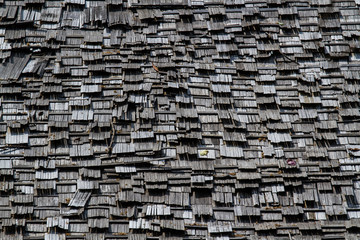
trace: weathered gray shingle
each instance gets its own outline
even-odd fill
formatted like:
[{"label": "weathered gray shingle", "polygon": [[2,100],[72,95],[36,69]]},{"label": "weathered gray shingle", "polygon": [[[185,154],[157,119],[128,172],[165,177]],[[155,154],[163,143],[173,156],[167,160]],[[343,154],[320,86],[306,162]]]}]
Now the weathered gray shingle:
[{"label": "weathered gray shingle", "polygon": [[359,99],[359,1],[304,0],[300,2],[224,0],[117,0],[95,1],[77,0],[55,1],[33,0],[20,1],[0,0],[0,118],[0,176],[0,219],[2,223],[1,239],[40,238],[50,240],[62,240],[79,237],[88,239],[123,238],[135,240],[154,238],[176,240],[195,237],[221,239],[264,237],[265,231],[270,231],[272,238],[310,238],[356,239],[360,215],[357,210],[360,199],[360,186],[357,174],[360,170]]}]

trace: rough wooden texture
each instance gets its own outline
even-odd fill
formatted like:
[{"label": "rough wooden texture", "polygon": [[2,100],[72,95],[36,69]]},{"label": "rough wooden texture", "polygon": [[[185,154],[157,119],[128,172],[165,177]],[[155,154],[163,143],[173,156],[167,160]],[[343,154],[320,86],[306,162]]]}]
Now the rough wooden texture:
[{"label": "rough wooden texture", "polygon": [[77,239],[219,239],[359,239],[360,215],[360,132],[359,92],[360,66],[360,0],[247,1],[242,0],[124,0],[89,1],[81,0],[52,1],[36,0],[14,1],[0,0],[0,97],[0,117],[0,239],[37,239],[54,240]]}]

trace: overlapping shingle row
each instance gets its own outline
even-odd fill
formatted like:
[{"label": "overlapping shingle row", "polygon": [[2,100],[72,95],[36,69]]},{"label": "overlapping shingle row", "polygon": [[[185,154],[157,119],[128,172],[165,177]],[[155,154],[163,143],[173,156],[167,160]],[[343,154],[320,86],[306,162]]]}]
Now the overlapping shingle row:
[{"label": "overlapping shingle row", "polygon": [[0,11],[0,97],[0,176],[0,203],[1,239],[39,239],[54,240],[79,239],[357,239],[360,223],[360,178],[360,141],[359,102],[360,18],[359,1],[313,0],[298,1],[194,0],[126,0],[89,1],[81,0],[52,1],[36,0],[12,1],[2,0]]}]

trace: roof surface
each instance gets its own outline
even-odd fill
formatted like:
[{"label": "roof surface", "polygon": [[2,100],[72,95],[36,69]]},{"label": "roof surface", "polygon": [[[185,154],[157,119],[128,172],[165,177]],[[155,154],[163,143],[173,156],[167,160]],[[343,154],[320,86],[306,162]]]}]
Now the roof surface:
[{"label": "roof surface", "polygon": [[259,1],[237,0],[117,0],[95,1],[76,0],[54,1],[35,0],[15,1],[0,0],[0,176],[0,239],[37,239],[54,240],[77,239],[210,239],[359,239],[360,215],[360,121],[359,100],[360,58],[360,0],[269,0]]}]

